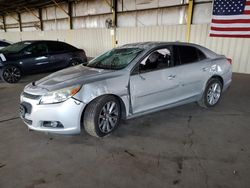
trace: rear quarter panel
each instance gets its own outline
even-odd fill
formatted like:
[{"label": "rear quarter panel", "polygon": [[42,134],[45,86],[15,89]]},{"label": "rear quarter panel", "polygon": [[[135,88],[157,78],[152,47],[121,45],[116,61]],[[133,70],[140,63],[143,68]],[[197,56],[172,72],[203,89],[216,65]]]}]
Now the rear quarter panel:
[{"label": "rear quarter panel", "polygon": [[72,60],[76,60],[81,63],[86,64],[87,64],[87,58],[84,52],[80,50],[76,50],[78,51],[73,51],[65,53],[67,54],[67,63],[68,63]]},{"label": "rear quarter panel", "polygon": [[[211,64],[211,66],[209,72],[209,76],[210,78],[216,76],[220,76],[223,80],[223,91],[225,91],[228,87],[230,84],[232,80],[232,66],[228,61],[225,56],[220,56],[217,58],[212,59]],[[205,89],[205,86],[204,87]]]}]

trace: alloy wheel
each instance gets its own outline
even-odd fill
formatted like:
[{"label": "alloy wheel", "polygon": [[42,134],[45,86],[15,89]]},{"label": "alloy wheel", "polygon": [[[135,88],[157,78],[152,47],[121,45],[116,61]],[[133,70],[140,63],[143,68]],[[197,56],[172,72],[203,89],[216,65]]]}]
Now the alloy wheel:
[{"label": "alloy wheel", "polygon": [[210,106],[211,104],[211,106],[216,104],[219,100],[221,93],[221,87],[219,83],[213,83],[209,88],[207,92],[207,101]]},{"label": "alloy wheel", "polygon": [[101,110],[101,111],[98,118],[98,125],[101,132],[106,133],[110,133],[115,127],[117,123],[118,119],[118,106],[115,101],[110,101],[105,104]]},{"label": "alloy wheel", "polygon": [[71,65],[74,66],[79,65],[79,62],[74,60],[74,61],[71,62]]},{"label": "alloy wheel", "polygon": [[6,67],[3,72],[3,79],[7,82],[11,83],[15,83],[20,80],[21,76],[21,70],[20,72],[19,68],[12,66],[8,67]]}]

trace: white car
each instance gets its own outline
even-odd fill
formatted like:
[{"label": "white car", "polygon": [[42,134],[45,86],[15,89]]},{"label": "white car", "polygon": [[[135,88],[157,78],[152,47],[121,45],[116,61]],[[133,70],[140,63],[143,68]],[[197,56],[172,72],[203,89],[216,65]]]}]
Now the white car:
[{"label": "white car", "polygon": [[117,128],[121,118],[127,119],[164,109],[192,102],[198,102],[201,106],[206,108],[215,106],[220,100],[222,92],[228,88],[232,79],[231,60],[226,58],[225,56],[219,55],[199,45],[184,43],[148,42],[146,43],[138,43],[125,45],[121,47],[115,48],[97,57],[89,62],[87,66],[80,65],[62,70],[52,74],[40,80],[27,85],[21,95],[20,113],[21,117],[27,126],[31,129],[39,131],[64,134],[73,134],[80,133],[82,122],[86,131],[91,135],[98,137],[102,137],[109,134]]}]

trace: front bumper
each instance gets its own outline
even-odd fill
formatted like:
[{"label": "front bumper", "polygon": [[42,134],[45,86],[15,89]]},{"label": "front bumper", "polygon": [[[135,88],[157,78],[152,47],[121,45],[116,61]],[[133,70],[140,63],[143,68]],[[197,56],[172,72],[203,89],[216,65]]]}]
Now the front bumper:
[{"label": "front bumper", "polygon": [[[21,96],[21,104],[30,104],[30,109],[24,113],[21,117],[26,125],[31,129],[37,131],[53,133],[60,134],[79,134],[81,130],[81,117],[85,104],[73,98],[71,98],[61,103],[53,104],[39,105],[39,100],[35,100],[27,98]],[[57,128],[49,127],[44,127],[44,122],[53,122],[56,121],[60,122],[63,126],[64,127],[55,127]]]}]

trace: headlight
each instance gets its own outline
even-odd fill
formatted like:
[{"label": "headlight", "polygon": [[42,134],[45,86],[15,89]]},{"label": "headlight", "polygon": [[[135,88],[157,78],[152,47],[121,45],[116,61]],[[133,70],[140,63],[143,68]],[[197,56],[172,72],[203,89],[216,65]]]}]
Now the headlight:
[{"label": "headlight", "polygon": [[81,86],[77,85],[78,86],[74,86],[66,88],[65,88],[51,92],[50,92],[46,94],[41,97],[39,105],[40,104],[48,104],[59,103],[65,101],[76,94],[81,88]]}]

